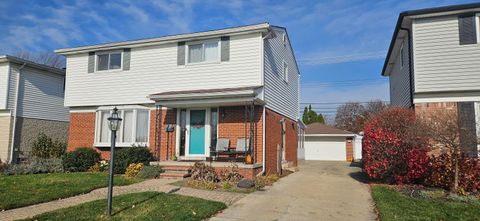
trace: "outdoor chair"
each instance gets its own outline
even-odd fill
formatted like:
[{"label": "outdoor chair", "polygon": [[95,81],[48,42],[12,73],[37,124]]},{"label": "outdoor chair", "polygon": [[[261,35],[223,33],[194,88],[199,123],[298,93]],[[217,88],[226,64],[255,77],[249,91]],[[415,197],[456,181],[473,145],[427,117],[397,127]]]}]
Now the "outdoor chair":
[{"label": "outdoor chair", "polygon": [[249,148],[249,139],[245,138],[238,138],[237,141],[237,145],[235,151],[234,151],[236,155],[245,154],[246,152]]},{"label": "outdoor chair", "polygon": [[219,154],[223,154],[228,153],[230,146],[230,140],[227,138],[219,138],[217,141],[215,148],[214,152],[213,150],[212,152],[214,156],[218,157]]}]

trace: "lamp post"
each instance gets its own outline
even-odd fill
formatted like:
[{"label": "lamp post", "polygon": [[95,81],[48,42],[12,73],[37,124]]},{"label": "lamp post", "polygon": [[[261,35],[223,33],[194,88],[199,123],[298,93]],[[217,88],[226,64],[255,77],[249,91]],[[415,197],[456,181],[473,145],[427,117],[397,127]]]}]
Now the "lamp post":
[{"label": "lamp post", "polygon": [[119,117],[118,113],[118,109],[115,107],[112,112],[110,117],[108,118],[109,124],[108,123],[109,128],[111,131],[111,146],[110,155],[109,176],[109,182],[107,198],[107,212],[108,216],[111,216],[112,212],[112,201],[113,181],[114,155],[115,151],[116,133],[117,131],[120,127],[122,119]]}]

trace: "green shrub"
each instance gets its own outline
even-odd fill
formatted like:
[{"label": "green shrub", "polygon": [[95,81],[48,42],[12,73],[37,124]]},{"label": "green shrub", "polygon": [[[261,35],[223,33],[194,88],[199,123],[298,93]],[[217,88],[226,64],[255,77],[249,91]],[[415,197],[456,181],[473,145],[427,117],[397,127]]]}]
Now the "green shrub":
[{"label": "green shrub", "polygon": [[158,178],[163,171],[160,166],[144,166],[142,170],[137,174],[137,178],[146,179]]},{"label": "green shrub", "polygon": [[16,175],[29,174],[50,173],[59,173],[64,171],[63,166],[62,160],[57,158],[52,158],[48,159],[38,158],[34,157],[29,162],[18,164],[13,164],[6,168],[4,172],[5,175]]},{"label": "green shrub", "polygon": [[64,158],[64,167],[66,171],[75,172],[84,172],[101,160],[100,155],[100,153],[99,153],[92,148],[86,147],[80,147],[82,148],[77,148],[76,150],[67,153]]},{"label": "green shrub", "polygon": [[57,140],[53,141],[52,138],[49,137],[43,133],[39,133],[39,134],[33,144],[31,149],[31,153],[30,153],[33,157],[46,159],[53,158],[60,158],[65,154],[66,148],[66,144]]},{"label": "green shrub", "polygon": [[121,174],[125,173],[126,170],[129,165],[133,163],[142,163],[145,165],[149,165],[150,161],[154,158],[153,157],[150,151],[147,147],[139,146],[133,146],[131,147],[123,148],[118,150],[115,155],[115,163],[114,172],[117,174]]}]

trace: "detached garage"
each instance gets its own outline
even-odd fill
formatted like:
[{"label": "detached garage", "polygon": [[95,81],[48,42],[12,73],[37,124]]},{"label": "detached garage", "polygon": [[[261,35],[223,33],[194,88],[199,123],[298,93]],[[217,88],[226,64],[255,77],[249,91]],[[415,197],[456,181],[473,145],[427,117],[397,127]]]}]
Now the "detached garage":
[{"label": "detached garage", "polygon": [[[309,160],[341,161],[352,161],[359,157],[354,157],[354,152],[361,152],[361,147],[355,140],[360,138],[353,133],[319,123],[315,123],[307,126],[305,130],[304,139],[304,145],[300,146],[298,151],[300,159]],[[360,147],[360,151],[354,151],[354,146],[357,146],[357,150]]]}]

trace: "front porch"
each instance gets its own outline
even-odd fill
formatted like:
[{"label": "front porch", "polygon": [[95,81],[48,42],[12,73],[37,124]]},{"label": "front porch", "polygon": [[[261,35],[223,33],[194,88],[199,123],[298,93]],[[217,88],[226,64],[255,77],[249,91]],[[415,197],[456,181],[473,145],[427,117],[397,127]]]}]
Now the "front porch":
[{"label": "front porch", "polygon": [[174,163],[178,162],[182,166],[190,166],[194,163],[189,161],[202,161],[213,162],[216,168],[226,168],[231,162],[235,162],[239,165],[244,165],[243,169],[250,169],[259,167],[251,165],[261,164],[263,156],[263,102],[258,95],[261,88],[256,87],[244,88],[166,92],[148,96],[155,101],[156,109],[151,112],[150,135],[150,147],[159,163],[168,162],[169,166],[180,166]]},{"label": "front porch", "polygon": [[[158,161],[150,162],[150,166],[151,165],[161,166],[165,171],[162,175],[167,178],[183,178],[188,177],[191,169],[196,162],[203,162],[215,168],[216,172],[219,173],[224,170],[225,170],[234,165],[232,162],[205,161],[174,161],[168,160],[170,161]],[[240,173],[244,178],[253,179],[262,169],[262,164],[260,163],[249,164],[241,163],[234,163],[238,168]]]}]

